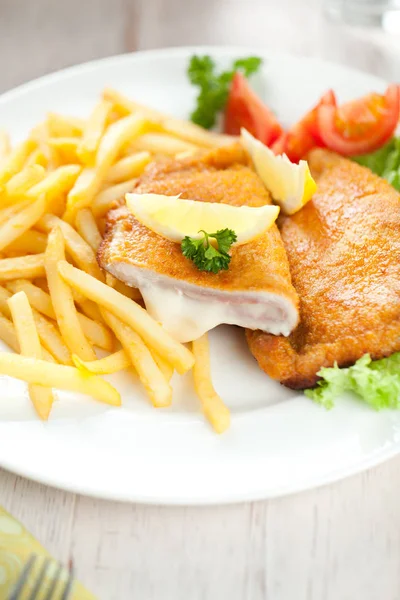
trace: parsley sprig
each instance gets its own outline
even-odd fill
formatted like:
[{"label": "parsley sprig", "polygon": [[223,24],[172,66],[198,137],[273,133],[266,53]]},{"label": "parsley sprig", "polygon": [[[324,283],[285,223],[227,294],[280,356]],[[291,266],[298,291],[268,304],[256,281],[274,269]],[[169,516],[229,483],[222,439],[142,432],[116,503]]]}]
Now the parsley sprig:
[{"label": "parsley sprig", "polygon": [[[203,230],[198,231],[204,235],[198,239],[187,236],[182,240],[181,245],[182,252],[185,257],[193,261],[197,268],[202,271],[217,273],[222,270],[228,270],[231,258],[228,252],[233,243],[237,240],[236,233],[230,229],[226,228],[213,233],[208,233]],[[210,238],[214,239],[218,247],[214,247],[210,242]]]},{"label": "parsley sprig", "polygon": [[246,78],[257,71],[262,63],[262,59],[258,57],[252,56],[245,58],[240,58],[235,61],[230,70],[219,73],[216,72],[216,66],[212,58],[208,55],[200,56],[195,55],[191,57],[187,72],[191,83],[195,86],[199,87],[195,110],[191,113],[191,120],[195,123],[207,129],[212,128],[215,124],[218,113],[224,108],[229,94],[230,85],[234,75],[238,71],[242,73]]}]

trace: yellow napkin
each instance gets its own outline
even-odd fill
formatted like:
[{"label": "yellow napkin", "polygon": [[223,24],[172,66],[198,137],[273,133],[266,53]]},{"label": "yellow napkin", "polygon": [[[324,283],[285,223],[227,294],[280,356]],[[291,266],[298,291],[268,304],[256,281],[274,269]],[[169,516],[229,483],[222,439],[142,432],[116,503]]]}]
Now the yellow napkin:
[{"label": "yellow napkin", "polygon": [[[31,554],[48,557],[49,553],[33,537],[25,528],[3,509],[0,506],[0,600],[6,600],[7,599],[21,572],[24,566]],[[75,581],[72,589],[71,600],[96,600],[96,597],[85,589],[79,582]]]}]

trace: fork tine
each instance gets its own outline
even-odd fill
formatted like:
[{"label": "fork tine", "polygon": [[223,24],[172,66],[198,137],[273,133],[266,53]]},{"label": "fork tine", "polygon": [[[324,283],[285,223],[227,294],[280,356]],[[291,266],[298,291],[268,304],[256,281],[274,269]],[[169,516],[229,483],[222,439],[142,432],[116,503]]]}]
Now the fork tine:
[{"label": "fork tine", "polygon": [[35,584],[29,597],[28,600],[36,600],[39,591],[45,579],[46,573],[47,570],[50,565],[50,559],[46,558],[44,561],[43,565],[36,579]]},{"label": "fork tine", "polygon": [[63,568],[61,564],[62,563],[58,563],[57,568],[54,574],[53,573],[51,584],[44,599],[42,600],[51,600],[57,585],[58,584],[60,575]]},{"label": "fork tine", "polygon": [[72,568],[69,572],[67,581],[63,592],[60,598],[60,600],[68,600],[69,597],[72,590],[73,583],[74,579],[74,571]]},{"label": "fork tine", "polygon": [[37,557],[36,555],[32,554],[29,559],[26,563],[18,579],[10,597],[9,600],[19,600],[21,597],[21,592],[23,589],[29,575],[32,570]]}]

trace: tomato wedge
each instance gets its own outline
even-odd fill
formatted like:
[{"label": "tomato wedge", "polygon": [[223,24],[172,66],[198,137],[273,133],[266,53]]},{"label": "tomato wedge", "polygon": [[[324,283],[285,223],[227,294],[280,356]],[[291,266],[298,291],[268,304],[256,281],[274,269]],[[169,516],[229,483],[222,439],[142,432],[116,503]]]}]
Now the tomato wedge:
[{"label": "tomato wedge", "polygon": [[283,150],[291,161],[296,162],[304,158],[310,150],[317,146],[323,145],[319,132],[318,125],[318,112],[320,107],[324,105],[336,107],[336,99],[333,91],[329,89],[322,97],[316,106],[311,110],[296,124],[287,132],[285,146]]},{"label": "tomato wedge", "polygon": [[250,87],[243,75],[236,72],[233,78],[224,116],[224,132],[233,135],[238,135],[242,127],[246,129],[255,137],[269,147],[283,132],[283,129],[274,115],[255,93]]},{"label": "tomato wedge", "polygon": [[287,144],[288,133],[287,132],[283,132],[271,145],[270,147],[272,151],[273,151],[275,155],[280,155],[284,153],[285,153],[286,148]]},{"label": "tomato wedge", "polygon": [[398,85],[393,84],[388,86],[384,95],[373,93],[354,101],[345,104],[338,108],[333,105],[321,105],[318,109],[318,132],[324,146],[344,156],[350,156],[372,152],[380,147],[391,138],[398,124],[400,111],[400,91]]}]

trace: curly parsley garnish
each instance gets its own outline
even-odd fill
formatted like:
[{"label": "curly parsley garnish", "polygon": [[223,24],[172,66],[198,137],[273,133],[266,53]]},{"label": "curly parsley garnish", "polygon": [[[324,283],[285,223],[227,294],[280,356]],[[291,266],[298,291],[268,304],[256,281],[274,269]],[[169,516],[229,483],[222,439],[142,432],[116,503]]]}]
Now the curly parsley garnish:
[{"label": "curly parsley garnish", "polygon": [[190,82],[194,85],[200,88],[197,98],[197,105],[190,118],[195,123],[207,129],[212,128],[215,124],[218,113],[224,108],[229,94],[230,85],[235,72],[240,71],[246,78],[257,71],[262,63],[262,59],[254,56],[237,59],[233,64],[231,70],[225,71],[221,73],[216,73],[216,66],[212,58],[208,55],[200,56],[195,55],[191,57],[187,72]]},{"label": "curly parsley garnish", "polygon": [[[182,240],[181,245],[182,252],[185,257],[193,261],[193,262],[199,270],[215,273],[215,274],[222,270],[228,270],[231,258],[228,252],[233,243],[237,240],[236,234],[233,230],[226,228],[213,233],[208,233],[203,230],[198,232],[204,235],[199,239],[195,239],[187,236]],[[214,239],[217,243],[217,248],[210,243],[210,238]]]}]

